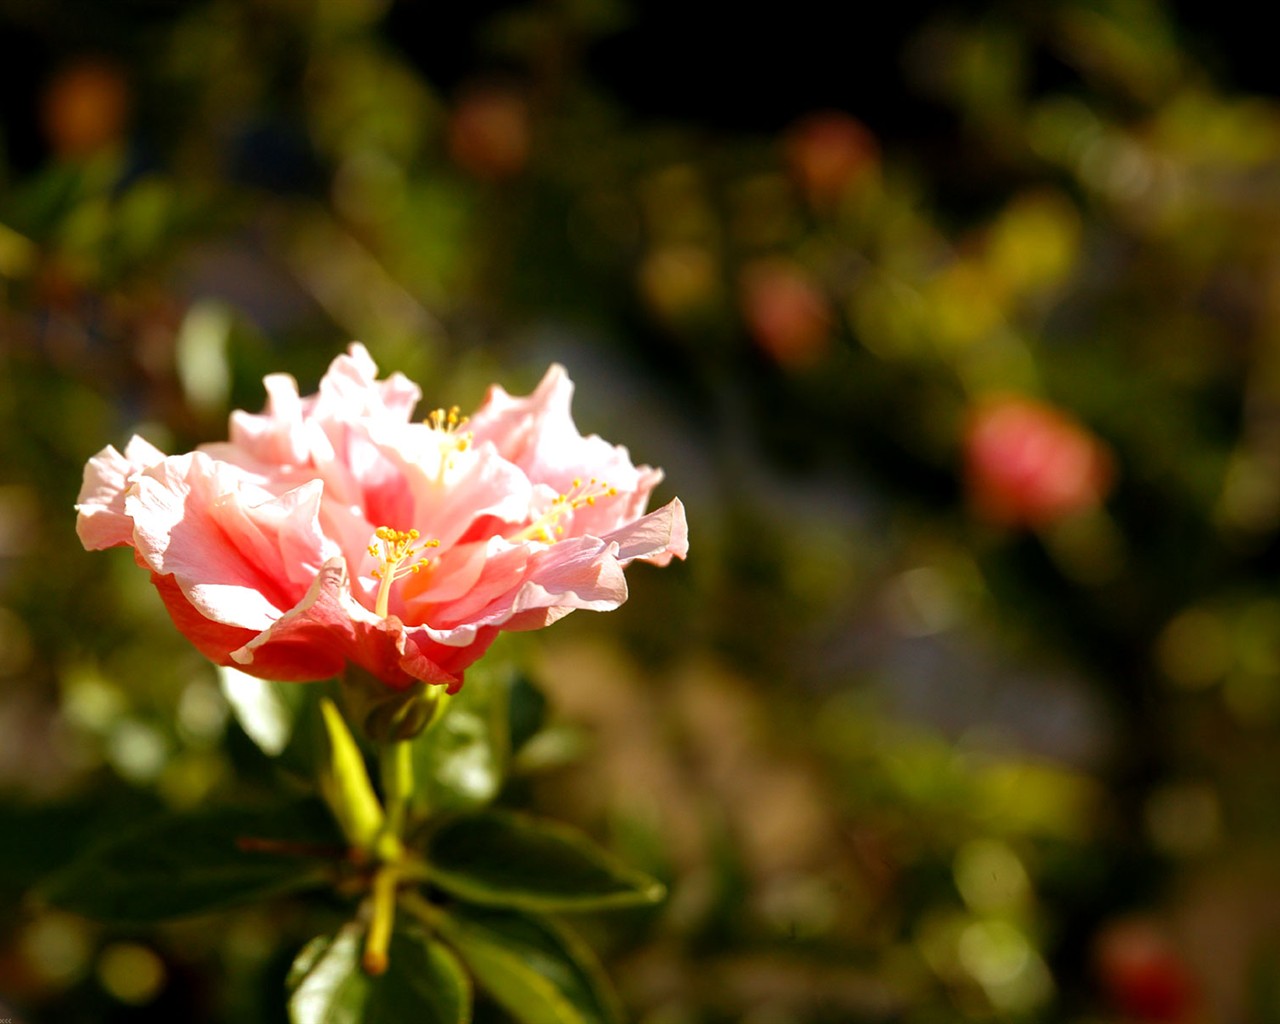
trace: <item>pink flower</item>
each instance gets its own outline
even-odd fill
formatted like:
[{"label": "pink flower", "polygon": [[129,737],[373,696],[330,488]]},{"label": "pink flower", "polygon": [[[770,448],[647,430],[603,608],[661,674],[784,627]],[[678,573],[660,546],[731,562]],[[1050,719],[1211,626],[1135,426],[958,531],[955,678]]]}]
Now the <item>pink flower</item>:
[{"label": "pink flower", "polygon": [[457,690],[465,668],[481,656],[500,630],[530,630],[550,624],[575,609],[611,610],[628,597],[622,568],[635,559],[662,565],[687,553],[687,522],[678,498],[646,516],[646,503],[662,472],[632,464],[626,449],[578,432],[569,413],[573,386],[562,367],[552,366],[531,396],[515,398],[496,385],[469,421],[455,410],[434,410],[423,423],[410,420],[421,392],[400,373],[377,381],[377,368],[363,346],[356,344],[333,362],[314,396],[300,397],[294,379],[280,373],[266,378],[267,408],[262,414],[232,413],[229,441],[170,457],[137,436],[120,452],[109,446],[88,461],[78,505],[78,534],[88,550],[130,544],[140,565],[147,568],[176,626],[209,659],[270,680],[309,681],[334,677],[352,662],[397,690],[419,680]]},{"label": "pink flower", "polygon": [[1019,396],[1004,396],[986,399],[969,416],[964,439],[967,484],[975,509],[986,518],[1003,525],[1044,526],[1096,506],[1108,492],[1113,476],[1111,455],[1101,441],[1075,420],[1056,408]]}]

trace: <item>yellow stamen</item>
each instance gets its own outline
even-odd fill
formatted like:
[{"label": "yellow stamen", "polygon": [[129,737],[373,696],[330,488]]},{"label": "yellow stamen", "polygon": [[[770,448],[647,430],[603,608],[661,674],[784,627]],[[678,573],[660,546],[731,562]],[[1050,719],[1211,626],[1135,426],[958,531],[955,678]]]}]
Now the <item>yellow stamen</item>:
[{"label": "yellow stamen", "polygon": [[453,454],[466,451],[470,446],[474,437],[474,432],[459,432],[459,428],[466,424],[470,418],[461,415],[459,407],[455,405],[448,409],[438,408],[430,412],[423,422],[433,430],[441,434],[441,474],[454,467]]},{"label": "yellow stamen", "polygon": [[618,493],[617,489],[592,477],[584,489],[582,478],[575,478],[569,491],[559,495],[553,500],[549,508],[511,539],[517,543],[528,540],[536,540],[548,544],[555,543],[555,536],[564,534],[564,527],[560,521],[567,515],[584,506],[595,506],[598,500],[614,497]]},{"label": "yellow stamen", "polygon": [[384,618],[389,614],[389,598],[392,582],[419,571],[430,562],[430,558],[418,557],[424,549],[439,547],[441,541],[433,539],[414,546],[420,535],[419,530],[400,531],[384,526],[375,530],[375,536],[381,547],[372,542],[368,547],[369,554],[380,562],[372,572],[373,577],[381,581],[376,600],[375,613]]},{"label": "yellow stamen", "polygon": [[452,433],[468,422],[469,418],[460,414],[460,407],[455,405],[448,409],[440,408],[431,411],[424,421],[428,425],[435,430],[448,433]]}]

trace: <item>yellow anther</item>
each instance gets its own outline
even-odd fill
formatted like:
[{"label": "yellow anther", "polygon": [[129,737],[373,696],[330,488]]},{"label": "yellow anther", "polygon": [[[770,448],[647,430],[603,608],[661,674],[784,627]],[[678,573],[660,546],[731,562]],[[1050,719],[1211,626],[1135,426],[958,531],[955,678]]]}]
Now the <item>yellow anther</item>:
[{"label": "yellow anther", "polygon": [[460,407],[455,405],[448,409],[438,408],[430,412],[425,421],[432,429],[449,433],[453,432],[468,421],[468,417],[460,415]]},{"label": "yellow anther", "polygon": [[439,435],[441,459],[437,476],[441,481],[445,473],[453,469],[455,465],[454,456],[458,453],[465,452],[471,445],[475,435],[472,431],[462,432],[458,429],[466,424],[469,418],[461,414],[459,407],[455,405],[447,409],[439,408],[431,411],[423,422]]},{"label": "yellow anther", "polygon": [[555,536],[563,535],[565,531],[561,521],[566,515],[585,506],[594,507],[599,500],[617,496],[618,490],[592,477],[584,489],[581,478],[574,478],[571,488],[565,493],[557,495],[545,511],[511,539],[517,542],[528,540],[539,540],[545,543],[554,543]]},{"label": "yellow anther", "polygon": [[417,529],[402,531],[383,526],[375,530],[375,538],[381,542],[381,549],[373,542],[367,547],[370,555],[379,560],[379,565],[372,570],[372,576],[380,581],[375,608],[376,613],[384,618],[388,615],[390,588],[395,581],[411,573],[417,573],[430,562],[429,558],[419,557],[424,549],[440,547],[439,539],[432,539],[415,546],[421,535]]}]

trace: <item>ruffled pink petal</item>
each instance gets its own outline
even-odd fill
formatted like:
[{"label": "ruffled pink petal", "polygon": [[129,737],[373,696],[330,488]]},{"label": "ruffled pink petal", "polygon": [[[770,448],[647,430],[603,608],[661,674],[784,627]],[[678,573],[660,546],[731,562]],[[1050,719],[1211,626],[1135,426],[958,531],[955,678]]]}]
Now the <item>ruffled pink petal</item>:
[{"label": "ruffled pink petal", "polygon": [[[418,431],[415,425],[405,429],[398,445],[383,432],[378,435],[386,460],[395,467],[400,487],[412,497],[412,507],[404,521],[448,548],[467,535],[477,520],[489,519],[516,524],[527,518],[532,491],[527,477],[499,455],[490,443],[473,444],[464,450],[447,450],[443,453],[440,433],[424,427]],[[384,525],[398,525],[388,519]]]},{"label": "ruffled pink petal", "polygon": [[468,426],[477,441],[492,441],[503,457],[522,468],[526,468],[538,447],[539,430],[549,429],[564,434],[566,420],[575,435],[569,410],[574,387],[562,365],[552,364],[532,394],[526,397],[514,397],[498,384],[491,385],[480,407],[471,417]]},{"label": "ruffled pink petal", "polygon": [[232,666],[236,665],[230,653],[255,637],[255,630],[225,624],[211,620],[194,607],[172,576],[163,576],[152,572],[151,578],[175,626],[206,658],[219,665]]},{"label": "ruffled pink petal", "polygon": [[380,619],[351,599],[345,562],[338,557],[325,564],[301,602],[264,631],[231,652],[232,660],[251,674],[284,679],[325,678],[339,673],[347,661],[352,661],[395,688],[403,688],[416,679],[432,684],[456,686],[460,677],[440,667],[418,644],[409,642],[404,624],[396,617]]},{"label": "ruffled pink petal", "polygon": [[[604,611],[618,607],[627,599],[627,587],[621,565],[616,556],[616,545],[597,538],[584,537],[562,542],[537,552],[530,557],[521,582],[508,587],[481,609],[465,607],[465,616],[453,607],[447,609],[447,620],[459,623],[449,636],[436,634],[443,643],[454,643],[464,639],[477,629],[488,627],[516,630],[540,628],[577,609]],[[501,579],[494,573],[494,582],[509,582],[511,578]]]},{"label": "ruffled pink petal", "polygon": [[427,583],[421,601],[412,606],[436,631],[433,635],[443,643],[464,642],[466,627],[500,627],[511,630],[538,629],[577,609],[604,611],[619,607],[628,597],[623,567],[632,560],[642,560],[665,566],[673,557],[685,558],[688,547],[687,526],[683,504],[676,498],[670,504],[602,538],[572,538],[544,548],[529,544],[507,546],[499,540],[490,543],[475,583],[456,600],[427,604],[442,593]]},{"label": "ruffled pink petal", "polygon": [[401,584],[401,596],[407,612],[406,620],[416,622],[429,622],[432,618],[433,610],[443,605],[459,601],[466,595],[474,592],[484,572],[489,556],[489,544],[486,540],[453,545],[434,558],[424,571],[406,577]]},{"label": "ruffled pink petal", "polygon": [[[528,575],[533,547],[528,544],[511,545],[500,540],[489,541],[483,548],[485,557],[479,566],[479,574],[472,585],[454,599],[432,602],[433,592],[429,589],[414,606],[414,617],[425,624],[441,629],[448,629],[484,620],[487,612],[495,608],[509,608],[515,592]],[[496,626],[496,621],[485,621]]]},{"label": "ruffled pink petal", "polygon": [[303,405],[295,379],[286,374],[270,374],[263,381],[268,397],[266,408],[262,414],[252,414],[237,410],[230,417],[228,445],[207,446],[220,457],[238,455],[242,458],[264,465],[305,466],[312,461],[308,432],[303,420]]},{"label": "ruffled pink petal", "polygon": [[688,530],[685,509],[678,497],[661,508],[641,518],[607,534],[602,539],[618,545],[618,559],[624,565],[634,560],[642,560],[658,566],[666,566],[674,558],[686,559],[688,550]]},{"label": "ruffled pink petal", "polygon": [[[471,418],[468,425],[477,442],[491,441],[503,457],[523,470],[533,483],[547,483],[562,492],[574,477],[606,477],[609,469],[616,474],[624,468],[634,472],[625,453],[597,436],[582,437],[570,413],[574,386],[563,366],[553,363],[533,392],[527,397],[513,397],[497,384],[492,386],[480,408]],[[608,482],[620,488],[634,485],[632,478]]]},{"label": "ruffled pink petal", "polygon": [[547,485],[556,494],[596,493],[596,502],[581,505],[559,522],[565,536],[602,535],[643,514],[653,489],[663,478],[662,472],[646,465],[634,466],[626,447],[611,444],[596,435],[581,436],[570,411],[574,388],[562,365],[552,365],[532,394],[524,398],[514,397],[495,384],[469,424],[477,441],[491,441],[503,457],[519,467],[534,485]]},{"label": "ruffled pink petal", "polygon": [[422,627],[406,629],[406,659],[401,664],[417,678],[424,678],[416,674],[416,662],[408,660],[412,655],[422,659],[428,664],[453,676],[456,681],[448,685],[451,694],[461,687],[464,671],[484,654],[501,631],[498,627],[469,628],[464,631],[455,631],[448,636],[453,642],[445,643],[438,639],[439,634]]},{"label": "ruffled pink petal", "polygon": [[420,389],[400,373],[393,373],[384,381],[377,381],[377,367],[364,345],[356,342],[350,345],[347,353],[334,359],[320,384],[314,407],[309,411],[312,417],[322,420],[332,418],[349,422],[365,418],[403,423],[408,421],[421,395]]},{"label": "ruffled pink petal", "polygon": [[583,537],[555,545],[538,553],[531,559],[526,581],[520,587],[510,605],[510,613],[514,617],[532,610],[550,608],[581,609],[602,611],[616,608],[626,600],[628,592],[615,544],[597,538]]},{"label": "ruffled pink petal", "polygon": [[165,460],[140,474],[124,505],[134,524],[134,541],[139,558],[159,576],[171,576],[200,613],[215,621],[256,631],[264,629],[299,601],[325,558],[333,553],[317,524],[322,486],[317,480],[277,498],[257,487],[238,470],[198,452]]},{"label": "ruffled pink petal", "polygon": [[125,495],[137,473],[166,458],[163,452],[139,437],[133,436],[122,453],[112,446],[107,446],[89,460],[85,467],[82,486],[77,503],[77,533],[84,547],[89,550],[98,550],[132,543],[133,523],[125,511]]}]

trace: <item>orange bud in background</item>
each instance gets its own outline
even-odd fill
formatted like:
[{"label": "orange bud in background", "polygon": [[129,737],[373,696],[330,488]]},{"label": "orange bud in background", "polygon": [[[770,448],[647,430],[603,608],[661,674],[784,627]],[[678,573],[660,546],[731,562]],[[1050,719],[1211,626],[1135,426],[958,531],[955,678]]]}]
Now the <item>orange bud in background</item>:
[{"label": "orange bud in background", "polygon": [[967,488],[975,510],[986,519],[1005,525],[1044,526],[1098,505],[1109,490],[1113,478],[1112,459],[1105,445],[1076,420],[1052,406],[1017,395],[986,400],[970,414],[963,440]]},{"label": "orange bud in background", "polygon": [[832,206],[850,189],[878,172],[880,164],[880,147],[875,137],[862,122],[844,112],[832,110],[812,113],[798,120],[787,130],[784,143],[786,162],[793,178],[814,206]]},{"label": "orange bud in background", "polygon": [[513,178],[523,171],[528,161],[531,144],[530,110],[527,98],[512,87],[489,84],[473,87],[463,92],[456,102],[448,123],[447,145],[450,158],[462,169],[480,179],[493,181]]},{"label": "orange bud in background", "polygon": [[1096,969],[1107,999],[1117,1011],[1134,1020],[1146,1022],[1179,1022],[1192,1020],[1198,1005],[1195,985],[1190,970],[1167,935],[1154,922],[1136,919],[1111,924],[1097,936],[1094,949]]},{"label": "orange bud in background", "polygon": [[47,85],[41,98],[41,125],[54,155],[64,159],[78,159],[90,156],[118,142],[123,138],[130,105],[130,91],[122,68],[102,58],[92,57],[79,59],[60,68]]},{"label": "orange bud in background", "polygon": [[829,346],[833,318],[827,298],[803,268],[789,261],[778,259],[765,259],[751,263],[742,271],[739,282],[740,305],[747,329],[759,347],[781,365],[796,368],[810,366],[819,360]]}]

